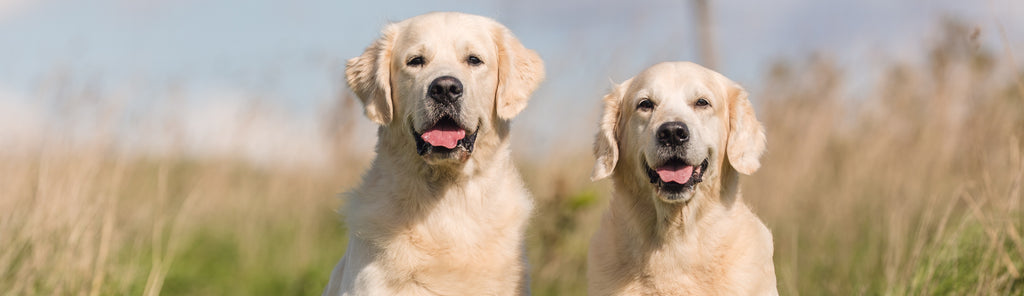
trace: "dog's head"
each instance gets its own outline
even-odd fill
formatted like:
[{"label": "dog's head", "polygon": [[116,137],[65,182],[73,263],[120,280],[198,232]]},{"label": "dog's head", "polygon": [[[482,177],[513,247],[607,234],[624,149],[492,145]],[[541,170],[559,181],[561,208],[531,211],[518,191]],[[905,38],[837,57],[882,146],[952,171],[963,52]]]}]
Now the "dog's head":
[{"label": "dog's head", "polygon": [[460,164],[466,162],[486,137],[504,138],[507,134],[508,122],[526,106],[529,96],[544,77],[543,63],[535,52],[523,47],[507,28],[489,18],[458,13],[429,13],[386,26],[378,40],[367,48],[362,55],[348,61],[346,72],[348,84],[364,104],[366,117],[394,133],[405,133],[403,143],[410,144],[406,152],[419,154],[429,164]]},{"label": "dog's head", "polygon": [[596,162],[592,179],[601,179],[613,174],[621,175],[623,181],[645,188],[662,201],[672,203],[690,201],[696,194],[703,181],[721,182],[722,169],[731,169],[743,174],[751,174],[760,167],[759,159],[765,148],[765,138],[762,125],[757,121],[746,93],[740,86],[716,72],[689,62],[670,62],[656,65],[617,86],[604,98],[605,108],[595,143]]}]

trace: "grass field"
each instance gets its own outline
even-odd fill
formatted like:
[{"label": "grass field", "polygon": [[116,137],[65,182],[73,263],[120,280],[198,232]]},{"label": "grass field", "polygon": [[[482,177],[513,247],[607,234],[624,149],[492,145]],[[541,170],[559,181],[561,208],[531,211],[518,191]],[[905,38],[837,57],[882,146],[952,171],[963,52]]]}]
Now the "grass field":
[{"label": "grass field", "polygon": [[[964,28],[950,25],[946,39],[936,43],[925,64],[884,63],[878,76],[850,88],[864,77],[852,77],[824,56],[778,63],[764,78],[764,89],[750,91],[767,130],[769,147],[759,172],[742,180],[746,200],[774,234],[776,269],[781,295],[1024,295],[1024,80],[1010,51],[979,48]],[[46,136],[22,149],[0,153],[0,293],[7,295],[318,295],[325,284],[331,269],[344,252],[346,230],[335,210],[344,204],[337,194],[355,185],[370,156],[347,152],[345,140],[351,129],[340,128],[325,144],[334,152],[326,165],[314,168],[251,162],[231,156],[200,156],[176,150],[152,155],[126,152],[109,137],[97,136],[74,140]],[[585,295],[585,257],[588,241],[607,202],[609,183],[590,183],[591,151],[574,151],[540,158],[516,160],[539,204],[527,236],[534,295]]]}]

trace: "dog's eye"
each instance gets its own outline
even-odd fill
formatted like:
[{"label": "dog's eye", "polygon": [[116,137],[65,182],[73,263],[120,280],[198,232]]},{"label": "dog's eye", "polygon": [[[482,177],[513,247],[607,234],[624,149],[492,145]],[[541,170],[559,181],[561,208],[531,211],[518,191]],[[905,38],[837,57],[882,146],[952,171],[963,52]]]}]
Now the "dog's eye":
[{"label": "dog's eye", "polygon": [[641,99],[637,105],[637,110],[644,111],[649,111],[653,109],[654,108],[654,104],[648,99]]},{"label": "dog's eye", "polygon": [[467,63],[473,66],[475,66],[483,64],[483,61],[476,56],[474,55],[470,55],[467,59]]},{"label": "dog's eye", "polygon": [[703,107],[708,106],[711,104],[704,98],[700,98],[695,102],[695,106],[699,107]]},{"label": "dog's eye", "polygon": [[425,64],[425,59],[421,56],[416,56],[406,62],[406,65],[412,67],[416,67],[421,66]]}]

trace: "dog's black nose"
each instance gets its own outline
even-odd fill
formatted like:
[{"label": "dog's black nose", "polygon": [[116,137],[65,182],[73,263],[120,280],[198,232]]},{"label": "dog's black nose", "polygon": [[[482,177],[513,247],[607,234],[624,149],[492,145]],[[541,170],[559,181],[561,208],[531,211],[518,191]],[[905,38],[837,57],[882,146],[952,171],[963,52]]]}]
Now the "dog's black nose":
[{"label": "dog's black nose", "polygon": [[441,76],[432,81],[428,89],[428,96],[436,101],[440,103],[451,104],[455,102],[459,98],[463,92],[463,85],[457,78],[450,76]]},{"label": "dog's black nose", "polygon": [[681,145],[687,142],[689,138],[689,132],[686,124],[678,121],[675,121],[669,122],[663,124],[658,128],[656,136],[659,144],[667,146],[676,146]]}]

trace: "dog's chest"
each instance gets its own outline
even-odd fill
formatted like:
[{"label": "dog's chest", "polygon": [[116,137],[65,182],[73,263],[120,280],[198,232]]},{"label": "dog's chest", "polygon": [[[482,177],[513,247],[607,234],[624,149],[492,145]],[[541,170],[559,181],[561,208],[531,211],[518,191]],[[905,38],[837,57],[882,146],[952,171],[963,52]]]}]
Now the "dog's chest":
[{"label": "dog's chest", "polygon": [[695,237],[663,244],[653,248],[642,248],[638,250],[636,245],[629,247],[619,243],[615,251],[591,258],[593,266],[606,266],[610,268],[595,274],[595,281],[591,283],[592,287],[604,287],[597,290],[606,291],[618,291],[612,294],[623,295],[712,295],[720,291],[728,290],[729,277],[726,264],[717,261],[722,258],[717,250],[722,246]]},{"label": "dog's chest", "polygon": [[662,254],[662,256],[653,256],[647,265],[643,267],[644,280],[640,283],[650,295],[706,295],[713,291],[721,291],[717,289],[707,289],[722,286],[725,274],[721,266],[705,260],[693,260],[696,258],[682,258],[678,254]]},{"label": "dog's chest", "polygon": [[521,248],[518,243],[521,239],[521,228],[526,221],[508,220],[526,215],[508,215],[502,211],[494,211],[485,215],[472,215],[449,210],[425,216],[419,223],[408,225],[396,233],[384,250],[386,256],[393,274],[407,274],[405,285],[415,285],[437,294],[464,294],[470,291],[513,291],[522,269]]},{"label": "dog's chest", "polygon": [[743,283],[736,282],[731,269],[735,267],[735,262],[731,262],[729,254],[724,254],[721,250],[728,249],[721,245],[692,243],[677,245],[673,248],[660,250],[652,253],[645,263],[634,266],[636,273],[641,275],[638,280],[630,284],[628,290],[632,290],[644,295],[711,295],[715,294],[730,295],[738,295],[743,293],[733,293],[742,287]]}]

